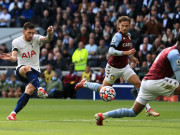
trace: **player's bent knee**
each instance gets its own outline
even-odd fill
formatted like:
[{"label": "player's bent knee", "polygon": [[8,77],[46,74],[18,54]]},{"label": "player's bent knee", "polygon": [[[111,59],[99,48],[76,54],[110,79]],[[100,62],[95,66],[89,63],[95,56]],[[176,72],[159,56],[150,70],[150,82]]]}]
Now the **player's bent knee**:
[{"label": "player's bent knee", "polygon": [[27,65],[25,67],[24,65],[24,70],[25,72],[30,71],[31,71],[31,67]]},{"label": "player's bent knee", "polygon": [[26,72],[31,71],[31,67],[26,65],[26,66],[21,67],[19,71],[22,76],[26,78]]},{"label": "player's bent knee", "polygon": [[136,115],[138,115],[145,107],[145,106],[148,102],[149,101],[144,100],[139,97],[137,97],[135,102],[132,108]]}]

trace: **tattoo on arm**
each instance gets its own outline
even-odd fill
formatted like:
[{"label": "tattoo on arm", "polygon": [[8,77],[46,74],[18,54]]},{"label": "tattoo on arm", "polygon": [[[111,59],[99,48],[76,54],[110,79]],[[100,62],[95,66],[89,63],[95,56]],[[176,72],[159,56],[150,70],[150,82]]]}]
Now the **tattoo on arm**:
[{"label": "tattoo on arm", "polygon": [[52,40],[53,34],[49,34],[48,32],[47,36],[44,37],[39,40],[42,42],[50,42]]},{"label": "tattoo on arm", "polygon": [[51,41],[53,36],[53,34],[49,34],[48,32],[47,37],[48,41]]}]

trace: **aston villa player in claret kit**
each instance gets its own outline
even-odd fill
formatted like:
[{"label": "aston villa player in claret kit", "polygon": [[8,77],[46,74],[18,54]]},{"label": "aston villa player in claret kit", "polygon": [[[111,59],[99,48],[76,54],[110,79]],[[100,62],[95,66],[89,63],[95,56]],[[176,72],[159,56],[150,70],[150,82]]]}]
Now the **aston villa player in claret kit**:
[{"label": "aston villa player in claret kit", "polygon": [[[121,77],[126,81],[127,81],[132,84],[138,89],[140,88],[141,83],[138,77],[135,72],[131,69],[128,63],[128,58],[129,58],[134,61],[138,64],[139,63],[138,59],[134,57],[134,55],[136,51],[135,49],[132,49],[131,35],[128,33],[130,26],[130,18],[127,16],[121,16],[118,20],[119,25],[118,23],[119,30],[113,37],[111,43],[108,54],[109,53],[112,56],[108,62],[106,66],[105,73],[105,78],[102,85],[95,83],[87,82],[86,79],[82,80],[81,82],[76,85],[75,89],[78,90],[79,88],[86,87],[94,91],[99,92],[103,86],[112,86],[116,80],[120,77]],[[146,108],[146,114],[149,115],[155,116],[159,116],[160,114],[156,112],[147,104],[145,110]],[[102,125],[101,121],[98,120],[100,119],[102,114],[100,113],[99,113],[95,115],[95,120],[96,118],[97,125]]]},{"label": "aston villa player in claret kit", "polygon": [[46,98],[48,95],[44,89],[40,86],[39,80],[38,78],[40,74],[39,58],[40,46],[40,42],[43,42],[52,40],[53,32],[53,28],[52,26],[48,27],[47,32],[47,36],[36,35],[35,32],[35,28],[33,24],[29,22],[28,22],[24,24],[22,34],[23,32],[23,35],[17,38],[12,41],[12,54],[1,54],[0,58],[4,60],[8,60],[14,62],[18,61],[18,65],[16,69],[16,75],[18,79],[26,85],[25,91],[19,99],[15,108],[10,114],[7,118],[9,120],[17,120],[16,118],[16,114],[23,109],[23,108],[27,103],[29,100],[31,94],[37,89],[38,91],[38,96],[42,98]]},{"label": "aston villa player in claret kit", "polygon": [[[103,113],[99,113],[98,122],[102,124],[104,119],[112,117],[113,118],[134,117],[136,117],[144,108],[146,104],[150,101],[155,100],[157,96],[161,96],[160,95],[169,97],[173,95],[180,95],[180,84],[179,86],[180,78],[180,32],[177,36],[177,42],[174,46],[167,48],[164,49],[156,58],[151,67],[149,71],[143,79],[141,85],[140,90],[132,108],[128,109],[129,108],[122,108],[110,111]],[[176,79],[173,79],[174,77],[173,78],[174,74]]]}]

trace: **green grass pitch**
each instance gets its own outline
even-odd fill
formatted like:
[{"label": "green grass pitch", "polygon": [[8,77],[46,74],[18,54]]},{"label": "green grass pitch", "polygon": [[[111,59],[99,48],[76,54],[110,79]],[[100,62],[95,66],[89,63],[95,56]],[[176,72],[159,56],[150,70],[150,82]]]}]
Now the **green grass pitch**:
[{"label": "green grass pitch", "polygon": [[118,119],[109,118],[104,121],[104,126],[96,126],[94,118],[94,114],[98,112],[103,112],[115,109],[124,107],[129,108],[133,105],[133,101],[117,100],[110,102],[106,102],[99,100],[95,101],[91,100],[69,100],[41,99],[31,99],[27,105],[17,116],[18,121],[7,121],[6,118],[15,106],[18,99],[0,99],[0,135],[176,135],[180,134],[180,102],[176,102],[172,103],[168,102],[151,102],[150,104],[153,108],[155,110],[161,113],[161,117],[149,117],[145,116],[145,111],[135,118],[124,118]]}]

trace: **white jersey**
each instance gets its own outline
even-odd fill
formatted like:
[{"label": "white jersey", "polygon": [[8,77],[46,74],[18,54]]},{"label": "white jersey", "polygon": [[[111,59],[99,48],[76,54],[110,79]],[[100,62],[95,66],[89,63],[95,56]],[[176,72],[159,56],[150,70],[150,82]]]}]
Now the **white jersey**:
[{"label": "white jersey", "polygon": [[28,65],[33,68],[39,72],[40,72],[39,57],[40,49],[39,44],[40,46],[40,38],[44,36],[38,35],[34,35],[31,41],[28,41],[30,42],[24,40],[23,37],[24,36],[21,36],[17,38],[12,41],[12,50],[14,50],[16,48],[18,50],[17,57],[18,66],[17,67],[21,66],[22,65]]}]

